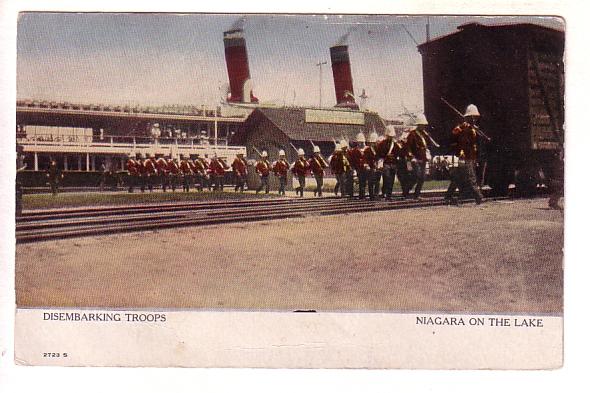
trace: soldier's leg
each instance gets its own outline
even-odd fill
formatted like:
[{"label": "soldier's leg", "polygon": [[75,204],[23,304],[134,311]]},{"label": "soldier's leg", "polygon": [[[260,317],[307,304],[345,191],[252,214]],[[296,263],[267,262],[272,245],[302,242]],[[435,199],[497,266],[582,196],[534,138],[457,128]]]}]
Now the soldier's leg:
[{"label": "soldier's leg", "polygon": [[375,171],[374,176],[374,181],[373,188],[374,186],[373,194],[376,199],[379,195],[379,189],[380,191],[382,172],[380,171]]},{"label": "soldier's leg", "polygon": [[262,190],[264,186],[264,182],[263,177],[261,174],[259,177],[260,183],[256,190],[257,195],[261,190]]},{"label": "soldier's leg", "polygon": [[347,172],[346,181],[346,191],[349,197],[353,197],[354,195],[354,178],[353,171],[351,170]]},{"label": "soldier's leg", "polygon": [[[264,176],[265,193],[268,194],[270,190],[269,183],[269,176],[267,175],[268,176]],[[243,192],[243,189],[242,190]]]},{"label": "soldier's leg", "polygon": [[340,187],[339,175],[335,175],[336,179],[336,181],[333,192],[334,192],[335,195],[337,195]]},{"label": "soldier's leg", "polygon": [[365,198],[365,194],[367,183],[367,174],[368,172],[364,170],[360,170],[358,173],[359,185],[359,196],[360,200]]},{"label": "soldier's leg", "polygon": [[467,182],[468,187],[473,194],[474,197],[477,204],[481,203],[483,199],[483,196],[478,186],[476,171],[475,165],[475,161],[469,161],[466,168],[467,170]]},{"label": "soldier's leg", "polygon": [[322,196],[323,182],[323,175],[320,175],[319,178],[317,186],[318,192],[318,196],[320,197]]},{"label": "soldier's leg", "polygon": [[299,188],[300,192],[300,196],[303,197],[303,194],[305,186],[305,176],[299,176],[298,178],[300,186]]},{"label": "soldier's leg", "polygon": [[421,190],[423,186],[425,179],[425,167],[426,163],[424,162],[418,162],[413,164],[416,181],[415,195],[416,199],[420,197]]},{"label": "soldier's leg", "polygon": [[388,164],[384,166],[383,171],[383,181],[382,192],[384,197],[388,199],[391,197],[391,191],[393,184],[394,179],[393,176],[395,176],[393,170],[392,166]]}]

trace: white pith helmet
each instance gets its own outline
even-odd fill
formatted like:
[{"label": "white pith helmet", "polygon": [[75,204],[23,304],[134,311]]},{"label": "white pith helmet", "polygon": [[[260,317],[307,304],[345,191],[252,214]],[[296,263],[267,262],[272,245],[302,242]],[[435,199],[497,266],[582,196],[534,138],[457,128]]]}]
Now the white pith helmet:
[{"label": "white pith helmet", "polygon": [[297,150],[298,156],[304,156],[305,154],[304,150],[301,148],[300,148]]},{"label": "white pith helmet", "polygon": [[416,126],[423,125],[427,125],[429,124],[425,115],[423,114],[418,114],[416,117],[415,124]]},{"label": "white pith helmet", "polygon": [[465,117],[471,116],[478,117],[480,116],[480,114],[476,105],[472,104],[471,104],[467,106],[464,116]]},{"label": "white pith helmet", "polygon": [[281,151],[280,149],[278,153],[279,155],[280,156],[285,156],[285,151],[281,149]]},{"label": "white pith helmet", "polygon": [[313,153],[320,153],[320,149],[319,146],[315,145],[314,145],[313,149]]},{"label": "white pith helmet", "polygon": [[264,158],[268,157],[268,155],[267,151],[263,151],[261,155],[262,158]]},{"label": "white pith helmet", "polygon": [[356,142],[360,142],[365,143],[366,141],[365,135],[361,132],[359,132],[356,136]]},{"label": "white pith helmet", "polygon": [[378,134],[375,132],[373,132],[369,134],[368,141],[370,143],[376,143],[378,139]]},{"label": "white pith helmet", "polygon": [[385,135],[389,137],[394,137],[396,133],[393,125],[388,125],[386,129]]},{"label": "white pith helmet", "polygon": [[152,152],[149,153],[149,158],[155,158],[155,154]]},{"label": "white pith helmet", "polygon": [[349,146],[349,142],[344,139],[340,141],[340,148],[343,149],[347,149]]}]

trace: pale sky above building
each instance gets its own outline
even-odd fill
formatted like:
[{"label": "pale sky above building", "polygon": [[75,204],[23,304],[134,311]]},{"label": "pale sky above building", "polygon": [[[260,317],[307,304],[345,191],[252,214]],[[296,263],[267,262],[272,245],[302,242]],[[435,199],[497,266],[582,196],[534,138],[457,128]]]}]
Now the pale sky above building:
[{"label": "pale sky above building", "polygon": [[[124,105],[216,105],[222,100],[228,80],[224,55],[223,32],[231,27],[242,15],[194,14],[34,13],[24,13],[19,17],[17,43],[17,98]],[[368,97],[365,106],[390,119],[400,113],[403,104],[413,110],[420,110],[423,106],[421,57],[414,41],[426,42],[426,24],[429,19],[431,39],[451,33],[461,24],[477,21],[483,24],[534,23],[563,30],[562,22],[556,18],[518,17],[378,16],[299,15],[247,15],[243,26],[245,35],[254,94],[264,103],[295,105],[320,105],[320,72],[316,64],[323,61],[322,100],[324,106],[329,107],[336,103],[330,63],[329,48],[344,38],[348,44],[355,92],[358,97],[364,89]]]}]

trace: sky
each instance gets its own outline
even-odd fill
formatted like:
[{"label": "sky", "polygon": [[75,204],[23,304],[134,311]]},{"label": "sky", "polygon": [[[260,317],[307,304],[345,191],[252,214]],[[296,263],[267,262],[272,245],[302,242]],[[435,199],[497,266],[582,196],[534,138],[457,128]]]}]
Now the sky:
[{"label": "sky", "polygon": [[[217,105],[225,94],[228,81],[224,55],[223,33],[244,16],[235,14],[22,13],[19,17],[17,35],[17,98],[122,105]],[[555,18],[523,17],[486,17],[342,15],[246,15],[243,22],[254,94],[263,102],[280,105],[320,105],[320,71],[316,63],[328,61],[322,68],[322,104],[327,107],[335,105],[335,94],[330,65],[329,48],[339,42],[348,44],[355,93],[358,97],[364,89],[368,97],[364,106],[387,118],[397,117],[403,105],[416,112],[423,108],[421,57],[414,42],[426,42],[426,24],[429,20],[431,39],[454,32],[460,24],[477,21],[484,24],[533,23],[564,30],[561,21]]]}]

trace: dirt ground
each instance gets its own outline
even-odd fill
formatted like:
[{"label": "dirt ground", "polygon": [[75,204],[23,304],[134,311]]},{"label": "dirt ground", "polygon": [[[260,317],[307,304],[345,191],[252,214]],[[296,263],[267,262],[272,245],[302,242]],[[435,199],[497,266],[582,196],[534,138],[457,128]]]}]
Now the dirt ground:
[{"label": "dirt ground", "polygon": [[324,217],[315,216],[299,219],[158,231],[18,245],[16,253],[17,306],[66,307],[253,309],[295,310],[300,309],[362,311],[419,311],[561,313],[563,288],[562,259],[563,235],[563,212],[546,209],[546,199],[528,201],[490,202],[480,206],[442,207]]}]

